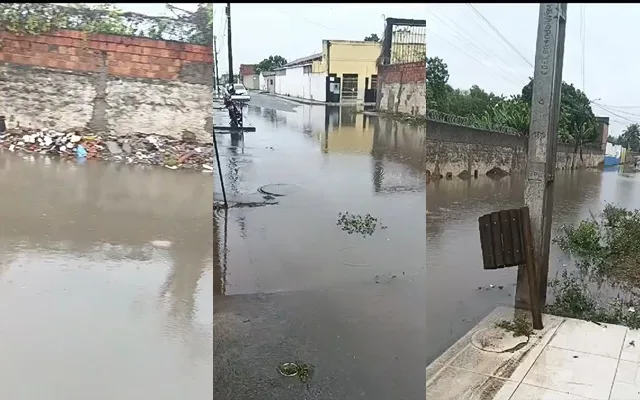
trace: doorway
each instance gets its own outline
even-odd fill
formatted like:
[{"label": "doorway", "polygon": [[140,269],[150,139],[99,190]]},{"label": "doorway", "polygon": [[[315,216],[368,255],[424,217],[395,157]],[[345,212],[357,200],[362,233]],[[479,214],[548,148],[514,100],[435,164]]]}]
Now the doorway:
[{"label": "doorway", "polygon": [[356,101],[358,96],[358,74],[342,74],[342,86],[341,97],[343,101]]}]

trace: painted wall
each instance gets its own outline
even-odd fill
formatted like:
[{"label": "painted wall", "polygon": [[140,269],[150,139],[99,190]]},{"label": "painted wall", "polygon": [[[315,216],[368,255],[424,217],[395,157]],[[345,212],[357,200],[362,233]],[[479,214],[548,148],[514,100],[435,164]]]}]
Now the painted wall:
[{"label": "painted wall", "polygon": [[275,77],[275,93],[281,95],[322,102],[326,101],[326,75],[319,73],[311,73],[305,74],[303,66],[299,66],[278,71]]},{"label": "painted wall", "polygon": [[124,134],[133,132],[156,133],[177,137],[185,130],[193,132],[202,140],[211,141],[211,116],[213,80],[212,48],[175,42],[109,35],[91,35],[75,31],[60,31],[51,34],[17,36],[1,31],[2,47],[0,57],[0,113],[6,116],[8,127],[24,126],[65,130],[69,128],[88,128],[98,131]]},{"label": "painted wall", "polygon": [[260,87],[259,81],[260,81],[259,75],[255,74],[251,74],[253,75],[246,75],[242,76],[242,82],[245,87],[249,90],[258,90]]},{"label": "painted wall", "polygon": [[371,75],[378,75],[377,68],[377,61],[381,52],[381,44],[375,42],[330,40],[323,43],[323,54],[327,52],[327,65],[330,73],[335,74],[342,79],[343,74],[358,74],[358,93],[357,98],[358,102],[364,102],[365,80],[369,77],[369,87],[371,84]]},{"label": "painted wall", "polygon": [[[486,131],[432,121],[428,121],[427,125],[426,156],[426,168],[429,174],[446,176],[450,174],[454,177],[467,174],[472,175],[476,172],[480,175],[486,174],[490,169],[497,168],[512,174],[523,172],[526,166],[527,141],[524,137]],[[559,144],[558,149],[556,169],[580,168],[592,168],[601,167],[604,161],[604,152],[598,145],[583,147],[583,158],[581,162],[578,154],[573,154],[573,146]]]},{"label": "painted wall", "polygon": [[422,116],[426,115],[426,62],[417,62],[413,63],[385,65],[381,67],[379,75],[379,90],[377,96],[378,107],[379,111],[408,114],[416,116]]}]

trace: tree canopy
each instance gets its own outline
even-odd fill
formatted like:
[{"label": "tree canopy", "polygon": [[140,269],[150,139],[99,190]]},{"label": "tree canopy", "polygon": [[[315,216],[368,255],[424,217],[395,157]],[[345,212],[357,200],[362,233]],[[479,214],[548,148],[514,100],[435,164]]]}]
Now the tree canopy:
[{"label": "tree canopy", "polygon": [[[468,90],[454,89],[448,84],[449,76],[447,64],[441,59],[437,57],[427,58],[427,95],[428,109],[468,118],[487,124],[498,125],[508,127],[524,134],[529,132],[533,79],[523,87],[520,94],[507,97],[488,92],[475,85]],[[597,141],[599,134],[598,124],[591,108],[591,102],[584,92],[563,81],[562,85],[561,108],[559,130],[559,141],[575,145],[576,151],[581,151],[583,145]],[[638,144],[640,147],[640,136]]]},{"label": "tree canopy", "polygon": [[256,74],[265,71],[271,71],[277,68],[279,68],[287,64],[287,60],[283,57],[279,55],[271,55],[256,65]]},{"label": "tree canopy", "polygon": [[167,8],[174,12],[175,17],[154,17],[131,12],[124,12],[112,3],[98,4],[90,4],[76,3],[68,5],[45,3],[0,3],[0,30],[11,32],[15,34],[43,34],[63,29],[82,31],[89,33],[97,33],[145,37],[153,39],[173,40],[212,46],[213,38],[213,8],[211,3],[199,3],[196,12],[190,12],[167,4]]},{"label": "tree canopy", "polygon": [[364,38],[364,41],[376,42],[380,42],[380,39],[376,33],[372,33],[372,34]]}]

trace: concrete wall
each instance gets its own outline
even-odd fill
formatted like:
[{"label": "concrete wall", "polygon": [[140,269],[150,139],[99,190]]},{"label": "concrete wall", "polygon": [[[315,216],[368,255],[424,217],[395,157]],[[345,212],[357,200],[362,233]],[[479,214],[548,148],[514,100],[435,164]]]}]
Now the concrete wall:
[{"label": "concrete wall", "polygon": [[[445,176],[449,173],[454,177],[466,172],[473,176],[476,171],[481,176],[496,167],[511,174],[523,172],[526,166],[526,138],[522,137],[429,121],[427,125],[426,156],[426,168],[429,174]],[[573,162],[575,168],[594,168],[602,166],[604,159],[604,153],[598,145],[583,147],[583,162],[580,162],[579,155],[573,153],[573,145],[558,144],[557,169],[570,169]]]},{"label": "concrete wall", "polygon": [[358,74],[358,87],[357,102],[364,102],[364,98],[366,78],[371,82],[371,75],[377,75],[377,59],[379,58],[381,50],[381,44],[375,42],[330,40],[323,43],[323,59],[326,58],[329,73],[334,74],[341,78],[345,74]]},{"label": "concrete wall", "polygon": [[304,74],[304,66],[299,66],[280,70],[285,73],[274,76],[275,80],[275,86],[274,90],[276,94],[311,100],[319,101],[323,102],[326,101],[326,74],[320,74],[312,73]]},{"label": "concrete wall", "polygon": [[253,75],[246,75],[242,76],[242,82],[245,87],[249,90],[256,90],[260,89],[260,79],[259,75],[255,74],[251,74]]},{"label": "concrete wall", "polygon": [[84,128],[121,134],[136,132],[165,134],[177,137],[185,130],[193,131],[201,140],[211,140],[212,74],[212,51],[209,47],[174,42],[108,35],[94,35],[73,31],[60,31],[52,34],[18,36],[5,32],[0,32],[2,50],[0,56],[0,115],[5,115],[9,127],[23,126],[55,129]]},{"label": "concrete wall", "polygon": [[426,115],[426,62],[417,62],[413,63],[385,65],[381,67],[379,75],[379,88],[377,96],[378,108],[382,111],[415,115],[416,116]]}]

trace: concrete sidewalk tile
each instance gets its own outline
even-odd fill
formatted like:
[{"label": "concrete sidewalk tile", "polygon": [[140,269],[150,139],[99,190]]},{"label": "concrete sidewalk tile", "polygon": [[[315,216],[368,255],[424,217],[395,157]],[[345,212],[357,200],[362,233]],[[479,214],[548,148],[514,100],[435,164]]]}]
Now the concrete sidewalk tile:
[{"label": "concrete sidewalk tile", "polygon": [[454,358],[450,365],[454,367],[467,369],[477,373],[488,375],[517,382],[520,382],[549,342],[562,322],[563,318],[545,315],[543,320],[544,326],[543,330],[537,332],[530,337],[528,343],[518,350],[513,351],[495,352],[491,352],[483,350],[471,344],[463,349],[458,356]]},{"label": "concrete sidewalk tile", "polygon": [[615,378],[615,382],[620,382],[625,383],[634,384],[640,387],[640,364],[630,361],[620,360],[617,368]]},{"label": "concrete sidewalk tile", "polygon": [[548,389],[525,384],[521,384],[509,400],[585,400],[584,397]]},{"label": "concrete sidewalk tile", "polygon": [[426,392],[426,399],[443,400],[509,400],[516,389],[518,383],[471,372],[451,367],[446,367],[427,385]]},{"label": "concrete sidewalk tile", "polygon": [[635,362],[640,364],[640,330],[635,330],[627,329],[627,331],[623,346],[622,352],[620,358],[623,360]]},{"label": "concrete sidewalk tile", "polygon": [[558,348],[549,345],[544,350],[525,377],[523,383],[581,396],[588,399],[601,400],[607,400],[613,382],[618,363],[617,359]]},{"label": "concrete sidewalk tile", "polygon": [[620,354],[627,330],[627,328],[619,325],[605,324],[599,325],[592,322],[572,319],[567,319],[557,331],[555,336],[549,345],[555,347],[609,357],[617,359]]},{"label": "concrete sidewalk tile", "polygon": [[621,382],[615,382],[613,386],[609,400],[633,400],[640,399],[640,387],[637,385]]}]

